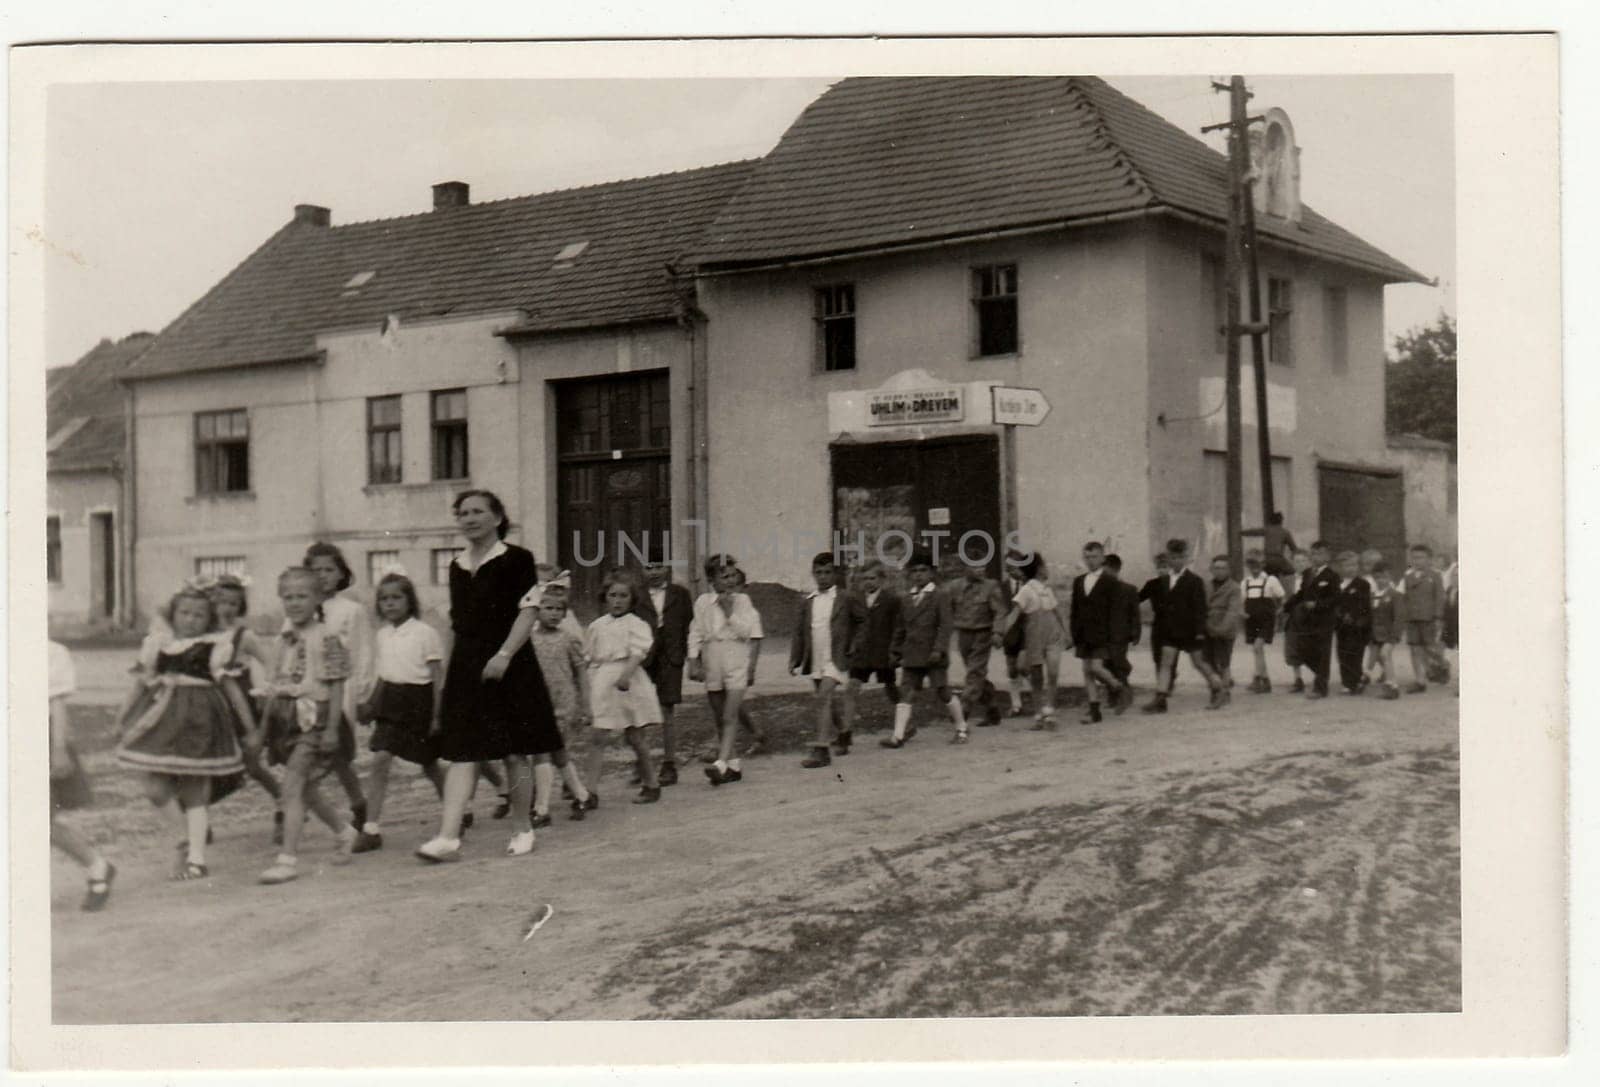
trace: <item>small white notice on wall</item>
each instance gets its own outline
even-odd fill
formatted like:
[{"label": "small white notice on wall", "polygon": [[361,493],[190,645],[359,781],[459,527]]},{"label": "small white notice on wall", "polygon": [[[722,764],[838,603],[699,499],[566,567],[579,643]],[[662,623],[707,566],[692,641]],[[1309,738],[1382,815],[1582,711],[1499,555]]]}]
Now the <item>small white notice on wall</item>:
[{"label": "small white notice on wall", "polygon": [[946,526],[950,524],[950,512],[948,507],[938,507],[928,509],[928,524],[931,526]]}]

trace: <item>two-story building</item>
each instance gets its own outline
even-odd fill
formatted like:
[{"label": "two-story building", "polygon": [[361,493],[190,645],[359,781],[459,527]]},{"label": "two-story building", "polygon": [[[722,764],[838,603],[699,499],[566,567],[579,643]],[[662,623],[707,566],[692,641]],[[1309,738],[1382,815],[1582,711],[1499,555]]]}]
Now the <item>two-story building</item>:
[{"label": "two-story building", "polygon": [[[1025,544],[1073,565],[1082,540],[1105,539],[1140,574],[1167,537],[1187,537],[1204,555],[1224,550],[1224,241],[1229,188],[1225,157],[1096,78],[855,78],[836,85],[806,110],[712,224],[694,259],[707,326],[708,515],[735,538],[758,538],[770,528],[876,535],[893,529],[950,547],[966,532],[1017,533]],[[1396,551],[1405,537],[1384,443],[1383,287],[1423,277],[1298,202],[1298,153],[1287,117],[1269,114],[1258,188],[1262,305],[1271,326],[1267,367],[1275,501],[1297,536],[1350,543],[1350,510],[1325,518],[1324,496],[1356,494],[1362,540]],[[1052,409],[1038,427],[996,426],[990,387],[1041,389]],[[1246,509],[1259,519],[1252,381],[1245,382]],[[759,576],[803,585],[806,559],[789,547],[758,569]]]},{"label": "two-story building", "polygon": [[649,528],[688,502],[691,429],[688,360],[697,332],[668,263],[691,245],[749,169],[739,163],[476,205],[459,181],[434,186],[434,211],[405,218],[332,226],[329,210],[309,205],[171,325],[127,374],[135,431],[138,594],[146,613],[187,576],[243,571],[267,582],[320,538],[344,549],[363,590],[394,563],[409,571],[428,608],[442,602],[458,540],[450,510],[452,497],[467,487],[491,488],[505,500],[520,543],[572,565],[571,542],[557,547],[557,527]]},{"label": "two-story building", "polygon": [[[1174,535],[1216,552],[1223,543],[1223,234],[1228,172],[1221,154],[1092,77],[846,79],[818,98],[765,159],[475,205],[461,182],[436,185],[431,213],[334,227],[328,210],[309,205],[163,332],[130,371],[138,600],[146,611],[185,576],[242,569],[268,579],[317,538],[340,543],[364,587],[395,561],[409,569],[430,606],[439,602],[456,547],[449,500],[467,485],[489,487],[506,499],[520,541],[578,573],[580,595],[618,555],[619,535],[657,549],[666,532],[691,581],[706,547],[732,547],[756,580],[804,586],[810,556],[837,534],[897,553],[929,532],[948,550],[970,532],[969,553],[1010,533],[1070,567],[1084,539],[1106,539],[1140,575],[1154,546]],[[1260,142],[1262,302],[1270,322],[1268,379],[1275,496],[1296,535],[1398,547],[1404,533],[1397,482],[1383,443],[1383,287],[1421,276],[1298,202],[1298,155],[1288,118],[1274,111]],[[1039,389],[1052,408],[1040,426],[997,425],[993,387]],[[1246,470],[1246,510],[1257,509],[1255,472]]]}]

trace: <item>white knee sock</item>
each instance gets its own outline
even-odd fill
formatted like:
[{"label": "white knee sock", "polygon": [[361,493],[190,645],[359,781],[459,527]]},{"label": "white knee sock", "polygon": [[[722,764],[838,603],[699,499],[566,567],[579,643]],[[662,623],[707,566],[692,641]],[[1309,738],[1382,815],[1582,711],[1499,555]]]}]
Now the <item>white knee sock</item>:
[{"label": "white knee sock", "polygon": [[1026,686],[1026,678],[1019,676],[1009,677],[1009,688],[1012,710],[1020,710],[1022,704],[1022,693]]},{"label": "white knee sock", "polygon": [[902,702],[895,705],[894,710],[894,726],[893,737],[897,740],[904,740],[909,723],[911,712],[911,707],[909,703]]},{"label": "white knee sock", "polygon": [[967,727],[962,706],[959,697],[952,695],[946,706],[958,732],[965,732]]},{"label": "white knee sock", "polygon": [[590,794],[580,777],[575,762],[569,760],[567,764],[561,768],[561,775],[563,780],[577,800],[581,802],[586,802]]},{"label": "white knee sock", "polygon": [[548,814],[554,782],[554,769],[551,763],[545,762],[534,764],[533,773],[535,789],[534,810],[536,814]]}]

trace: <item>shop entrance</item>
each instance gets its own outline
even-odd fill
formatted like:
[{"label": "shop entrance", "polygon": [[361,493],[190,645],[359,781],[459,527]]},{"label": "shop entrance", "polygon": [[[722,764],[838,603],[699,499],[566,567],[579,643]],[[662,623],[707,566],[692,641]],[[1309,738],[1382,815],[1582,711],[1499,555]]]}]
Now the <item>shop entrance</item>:
[{"label": "shop entrance", "polygon": [[838,443],[831,446],[834,531],[849,544],[865,535],[865,558],[877,557],[877,541],[884,540],[883,554],[898,563],[913,546],[933,550],[924,532],[940,532],[938,550],[941,567],[951,572],[960,564],[955,554],[959,540],[967,536],[966,554],[978,559],[987,555],[990,573],[998,576],[1004,545],[1001,530],[1001,493],[998,439],[991,434],[900,442]]},{"label": "shop entrance", "polygon": [[[638,553],[658,550],[670,528],[671,508],[670,406],[667,370],[556,384],[558,466],[557,563],[572,573],[571,609],[586,621],[598,613],[598,592],[604,572],[618,566],[638,566]],[[620,545],[624,538],[632,544],[631,550]]]}]

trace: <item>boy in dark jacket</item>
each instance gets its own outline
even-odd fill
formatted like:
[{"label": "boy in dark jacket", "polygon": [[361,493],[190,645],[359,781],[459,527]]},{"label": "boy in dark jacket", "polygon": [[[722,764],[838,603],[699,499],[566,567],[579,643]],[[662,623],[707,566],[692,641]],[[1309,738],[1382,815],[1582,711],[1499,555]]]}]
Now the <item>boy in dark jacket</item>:
[{"label": "boy in dark jacket", "polygon": [[862,604],[863,620],[848,666],[849,670],[844,696],[847,729],[853,727],[858,697],[862,685],[875,679],[882,683],[891,706],[898,705],[900,700],[892,654],[894,631],[899,622],[901,599],[885,586],[881,563],[870,561],[857,572],[854,594]]},{"label": "boy in dark jacket", "polygon": [[1131,664],[1127,656],[1130,646],[1138,643],[1142,630],[1139,590],[1121,580],[1122,562],[1118,554],[1106,554],[1104,569],[1115,582],[1117,597],[1111,613],[1110,636],[1111,655],[1107,663],[1109,669],[1122,685],[1122,699],[1118,709],[1124,709],[1132,703]]},{"label": "boy in dark jacket", "polygon": [[1365,687],[1364,658],[1372,630],[1372,584],[1359,571],[1359,556],[1354,551],[1345,551],[1338,556],[1336,568],[1340,578],[1340,588],[1337,608],[1336,647],[1341,683],[1346,694],[1359,695]]},{"label": "boy in dark jacket", "polygon": [[886,747],[898,749],[917,732],[911,724],[911,698],[926,684],[932,687],[938,701],[945,705],[956,727],[954,742],[966,742],[967,726],[961,702],[948,687],[948,648],[954,627],[949,596],[935,584],[932,560],[927,554],[918,552],[911,556],[907,569],[911,587],[902,602],[899,618],[892,640],[891,661],[901,669],[900,701],[896,704],[893,736],[879,742]]},{"label": "boy in dark jacket", "polygon": [[1229,701],[1228,691],[1204,656],[1208,596],[1202,579],[1187,569],[1189,559],[1187,542],[1173,538],[1167,545],[1167,572],[1157,580],[1150,598],[1154,609],[1153,638],[1159,637],[1162,643],[1161,666],[1157,688],[1152,700],[1143,707],[1144,713],[1165,713],[1173,685],[1179,654],[1187,654],[1193,666],[1206,680],[1211,692],[1207,709],[1217,709]]}]

